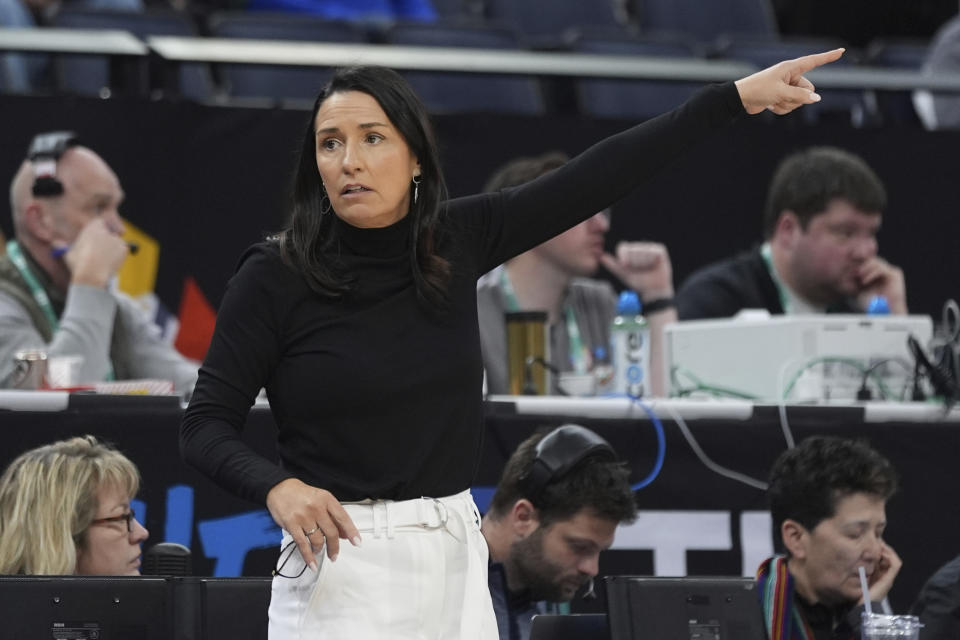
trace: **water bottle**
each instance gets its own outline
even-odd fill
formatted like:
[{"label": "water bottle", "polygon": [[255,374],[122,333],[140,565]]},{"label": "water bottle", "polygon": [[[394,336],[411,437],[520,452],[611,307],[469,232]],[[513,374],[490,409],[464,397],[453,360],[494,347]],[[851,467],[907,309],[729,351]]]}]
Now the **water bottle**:
[{"label": "water bottle", "polygon": [[866,315],[890,315],[890,308],[889,303],[886,297],[881,295],[874,295],[869,301],[865,311]]},{"label": "water bottle", "polygon": [[607,348],[603,346],[598,346],[594,348],[593,359],[593,365],[592,372],[594,379],[594,395],[599,396],[609,395],[613,393],[614,371]]},{"label": "water bottle", "polygon": [[649,346],[649,329],[646,321],[641,314],[641,304],[635,291],[623,291],[619,298],[617,312],[611,328],[611,339],[614,369],[613,393],[642,398],[646,391],[650,359]]}]

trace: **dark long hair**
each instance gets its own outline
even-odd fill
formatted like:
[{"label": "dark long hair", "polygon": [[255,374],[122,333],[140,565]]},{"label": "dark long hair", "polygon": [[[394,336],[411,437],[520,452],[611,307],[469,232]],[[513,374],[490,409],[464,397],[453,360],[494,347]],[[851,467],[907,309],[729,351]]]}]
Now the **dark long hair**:
[{"label": "dark long hair", "polygon": [[358,66],[338,70],[316,99],[304,133],[292,187],[290,223],[278,237],[283,259],[304,274],[311,289],[321,294],[336,297],[350,291],[354,277],[329,258],[329,249],[337,244],[337,230],[333,211],[323,213],[326,197],[315,159],[315,121],[319,109],[326,99],[335,93],[354,91],[366,93],[376,100],[392,124],[400,133],[420,164],[421,178],[417,203],[411,198],[411,267],[418,298],[432,307],[443,308],[447,302],[447,285],[450,275],[450,263],[439,254],[441,227],[438,223],[445,211],[442,205],[447,198],[435,136],[425,107],[406,81],[397,73],[384,67]]}]

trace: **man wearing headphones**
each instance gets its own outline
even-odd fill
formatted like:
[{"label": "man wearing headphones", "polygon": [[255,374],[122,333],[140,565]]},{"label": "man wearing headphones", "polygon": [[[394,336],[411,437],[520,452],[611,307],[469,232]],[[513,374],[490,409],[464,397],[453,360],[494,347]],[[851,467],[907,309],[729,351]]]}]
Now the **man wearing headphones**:
[{"label": "man wearing headphones", "polygon": [[123,225],[118,210],[124,196],[119,180],[106,162],[90,149],[77,145],[71,132],[53,132],[35,136],[26,159],[11,182],[10,194],[14,239],[6,244],[7,255],[0,259],[0,386],[11,385],[15,354],[22,350],[43,350],[48,357],[82,356],[77,383],[87,384],[114,379],[156,378],[173,381],[178,393],[190,393],[196,378],[198,367],[159,339],[159,332],[130,299],[110,289],[110,284],[132,248],[122,239]]},{"label": "man wearing headphones", "polygon": [[629,482],[629,471],[605,440],[586,428],[574,425],[565,425],[545,434],[539,432],[524,441],[508,461],[482,524],[490,555],[489,583],[501,640],[526,640],[529,636],[532,616],[546,612],[545,601],[556,603],[568,602],[598,574],[599,553],[612,545],[618,524],[634,522],[637,515],[634,494]]}]

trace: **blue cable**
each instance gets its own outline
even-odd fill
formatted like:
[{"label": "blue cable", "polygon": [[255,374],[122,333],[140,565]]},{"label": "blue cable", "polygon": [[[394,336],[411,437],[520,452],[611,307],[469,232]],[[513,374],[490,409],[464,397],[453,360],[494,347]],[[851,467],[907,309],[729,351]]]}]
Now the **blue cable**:
[{"label": "blue cable", "polygon": [[628,396],[634,403],[639,405],[646,413],[652,422],[656,432],[657,438],[657,457],[652,469],[647,477],[632,486],[634,491],[644,488],[653,482],[659,474],[663,465],[665,458],[665,437],[663,425],[658,417],[647,404],[643,402],[637,397]]}]

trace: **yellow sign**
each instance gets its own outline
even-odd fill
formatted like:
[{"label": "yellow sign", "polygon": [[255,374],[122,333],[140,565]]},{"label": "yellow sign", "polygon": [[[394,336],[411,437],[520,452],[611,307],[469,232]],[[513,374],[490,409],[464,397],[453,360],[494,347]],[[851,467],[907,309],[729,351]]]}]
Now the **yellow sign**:
[{"label": "yellow sign", "polygon": [[124,220],[125,230],[123,237],[127,242],[134,243],[138,246],[138,251],[127,258],[118,273],[118,283],[119,289],[128,295],[135,298],[148,294],[153,293],[157,275],[159,256],[159,245],[157,241],[140,229],[128,221]]}]

